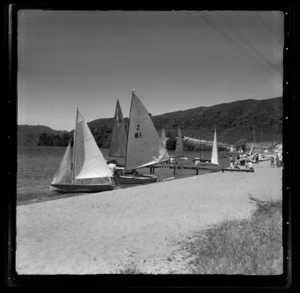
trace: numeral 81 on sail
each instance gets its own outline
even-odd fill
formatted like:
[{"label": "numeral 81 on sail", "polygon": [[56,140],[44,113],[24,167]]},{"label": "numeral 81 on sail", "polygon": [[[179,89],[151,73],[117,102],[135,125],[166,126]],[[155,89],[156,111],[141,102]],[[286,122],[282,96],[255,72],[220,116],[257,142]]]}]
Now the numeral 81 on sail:
[{"label": "numeral 81 on sail", "polygon": [[[140,132],[136,132],[135,134],[135,138],[137,138],[141,137],[141,133]],[[140,125],[137,125],[137,130],[140,130]]]}]

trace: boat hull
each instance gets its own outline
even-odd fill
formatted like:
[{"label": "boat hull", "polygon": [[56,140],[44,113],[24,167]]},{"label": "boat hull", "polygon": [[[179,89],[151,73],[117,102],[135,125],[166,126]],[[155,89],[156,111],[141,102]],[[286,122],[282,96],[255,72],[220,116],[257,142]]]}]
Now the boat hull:
[{"label": "boat hull", "polygon": [[272,159],[270,158],[260,158],[258,159],[259,163],[261,161],[268,161]]},{"label": "boat hull", "polygon": [[205,159],[201,158],[201,159],[197,157],[195,158],[193,158],[193,162],[200,161],[202,163],[209,163],[212,161],[209,159]]},{"label": "boat hull", "polygon": [[128,175],[124,174],[126,175],[118,175],[116,179],[119,184],[145,184],[149,183],[156,182],[158,177],[154,175],[141,175],[137,176],[133,175]]},{"label": "boat hull", "polygon": [[76,184],[51,184],[51,187],[54,187],[56,192],[64,192],[68,193],[75,192],[98,192],[110,190],[114,189],[114,186],[110,184],[96,185],[91,185],[85,184],[87,185],[80,184],[82,185]]}]

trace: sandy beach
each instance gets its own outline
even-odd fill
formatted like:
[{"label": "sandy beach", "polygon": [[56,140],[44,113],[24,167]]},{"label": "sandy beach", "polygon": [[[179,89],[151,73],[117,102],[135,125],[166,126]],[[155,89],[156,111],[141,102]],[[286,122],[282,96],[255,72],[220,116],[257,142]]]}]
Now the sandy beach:
[{"label": "sandy beach", "polygon": [[185,274],[189,272],[179,242],[193,238],[193,233],[207,228],[224,220],[249,217],[255,208],[255,204],[249,198],[249,194],[256,199],[267,200],[276,200],[282,198],[282,168],[271,168],[269,160],[255,166],[255,173],[231,172],[220,172],[147,185],[115,190],[107,192],[89,194],[25,205],[17,207],[17,236],[16,269],[19,274],[95,274],[118,273],[119,270],[135,264],[137,269],[144,273],[163,274],[174,273]]}]

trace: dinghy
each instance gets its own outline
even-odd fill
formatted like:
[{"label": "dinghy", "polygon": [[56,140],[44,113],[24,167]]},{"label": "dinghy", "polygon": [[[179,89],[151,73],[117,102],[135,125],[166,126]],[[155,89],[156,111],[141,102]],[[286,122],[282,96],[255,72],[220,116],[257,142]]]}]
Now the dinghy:
[{"label": "dinghy", "polygon": [[211,163],[217,165],[219,165],[218,154],[217,137],[216,129],[215,127],[214,138],[212,150]]},{"label": "dinghy", "polygon": [[126,145],[126,134],[125,125],[122,112],[120,105],[119,100],[117,100],[114,119],[114,123],[112,131],[111,142],[110,146],[109,157],[107,163],[112,163],[116,164],[116,165],[117,170],[123,170],[124,168],[125,157]]},{"label": "dinghy", "polygon": [[57,172],[52,182],[49,190],[61,192],[96,192],[114,189],[114,184],[112,180],[113,175],[110,169],[109,169],[101,152],[97,145],[95,140],[84,118],[77,108],[76,121],[72,147],[70,141]]},{"label": "dinghy", "polygon": [[118,173],[117,178],[117,182],[121,184],[143,184],[157,181],[157,176],[150,174],[137,174],[136,170],[169,160],[169,156],[165,147],[155,128],[155,127],[148,112],[133,90],[132,95],[129,119],[129,124],[125,157],[125,170]]},{"label": "dinghy", "polygon": [[183,145],[183,141],[180,128],[179,126],[178,128],[176,140],[176,144],[175,151],[174,155],[170,157],[172,159],[176,161],[174,162],[178,162],[178,160],[187,160],[188,158],[184,156]]}]

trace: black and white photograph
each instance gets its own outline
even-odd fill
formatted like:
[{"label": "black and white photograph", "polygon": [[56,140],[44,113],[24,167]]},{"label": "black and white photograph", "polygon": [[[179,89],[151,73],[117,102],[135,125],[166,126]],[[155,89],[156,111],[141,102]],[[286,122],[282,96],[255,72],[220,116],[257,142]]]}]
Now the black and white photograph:
[{"label": "black and white photograph", "polygon": [[156,275],[214,275],[279,276],[284,273],[283,224],[283,174],[285,167],[283,132],[284,115],[283,107],[285,32],[285,12],[277,10],[87,10],[29,8],[17,10],[17,141],[16,230],[15,269],[18,275]]}]

